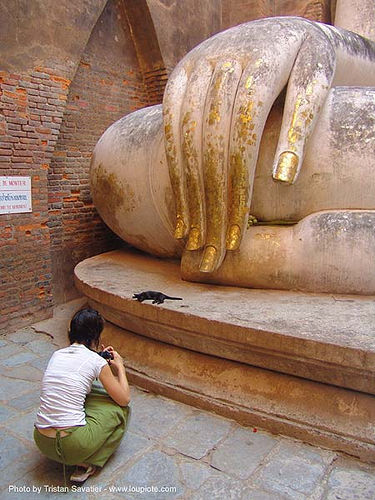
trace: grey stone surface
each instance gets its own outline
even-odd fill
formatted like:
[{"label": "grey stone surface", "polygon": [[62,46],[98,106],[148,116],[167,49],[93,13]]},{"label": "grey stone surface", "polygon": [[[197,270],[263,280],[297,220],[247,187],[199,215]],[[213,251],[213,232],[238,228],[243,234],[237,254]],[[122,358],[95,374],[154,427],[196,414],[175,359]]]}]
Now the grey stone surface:
[{"label": "grey stone surface", "polygon": [[39,358],[37,358],[30,363],[31,366],[40,370],[45,370],[47,366],[51,356],[50,355]]},{"label": "grey stone surface", "polygon": [[191,410],[188,406],[161,398],[157,398],[150,395],[146,398],[140,396],[132,411],[133,431],[145,435],[155,438],[158,438],[164,435],[180,421],[191,415]]},{"label": "grey stone surface", "polygon": [[10,341],[14,342],[18,344],[25,344],[34,340],[38,337],[38,336],[34,330],[30,327],[26,327],[15,332],[7,335],[7,340]]},{"label": "grey stone surface", "polygon": [[58,348],[49,341],[42,339],[38,340],[35,340],[27,344],[27,348],[31,350],[33,352],[41,356],[51,356],[54,351]]},{"label": "grey stone surface", "polygon": [[1,360],[6,359],[21,352],[26,352],[28,351],[24,349],[16,344],[12,344],[8,343],[7,344],[1,347],[0,350],[0,358]]},{"label": "grey stone surface", "polygon": [[1,449],[0,460],[0,471],[2,471],[13,461],[17,458],[25,453],[25,448],[23,443],[18,439],[11,435],[4,429],[0,429],[0,445]]},{"label": "grey stone surface", "polygon": [[348,460],[343,462],[343,461],[334,468],[329,476],[328,483],[328,490],[326,498],[328,500],[375,500],[375,476],[373,468],[368,468],[362,467],[355,461],[351,462]]},{"label": "grey stone surface", "polygon": [[40,370],[34,367],[29,364],[23,364],[11,368],[0,365],[0,374],[5,376],[9,378],[15,378],[30,381],[40,382],[43,376],[43,371]]},{"label": "grey stone surface", "polygon": [[29,451],[31,450],[23,448],[24,454],[20,449],[20,454],[12,461],[2,468],[0,476],[0,489],[2,494],[6,496],[2,498],[16,498],[7,496],[9,486],[15,484],[19,479],[23,478],[28,479],[25,476],[40,465],[41,456],[39,452],[35,450]]},{"label": "grey stone surface", "polygon": [[33,442],[34,425],[36,414],[36,410],[32,409],[31,411],[11,420],[6,422],[5,425],[6,428],[11,429],[12,433],[17,435],[32,442]]},{"label": "grey stone surface", "polygon": [[0,423],[3,423],[17,414],[13,409],[0,404]]},{"label": "grey stone surface", "polygon": [[[183,494],[185,488],[179,478],[179,473],[178,468],[173,457],[171,457],[160,451],[156,450],[147,453],[128,470],[121,478],[117,477],[117,482],[123,486],[130,485],[136,488],[150,488],[155,487],[159,488],[159,492],[150,494],[150,498],[163,500],[167,498],[177,498]],[[176,488],[174,492],[165,492],[160,491],[163,487]],[[126,494],[128,498],[139,498],[140,496],[135,493]]]},{"label": "grey stone surface", "polygon": [[15,409],[25,411],[34,408],[34,409],[39,406],[40,396],[40,392],[38,389],[37,391],[33,391],[17,398],[12,399],[8,404],[10,406]]},{"label": "grey stone surface", "polygon": [[0,392],[0,400],[7,401],[34,390],[34,391],[39,392],[40,388],[40,384],[23,380],[8,378],[3,376],[1,377]]},{"label": "grey stone surface", "polygon": [[181,453],[196,459],[200,459],[206,455],[218,442],[226,436],[230,429],[232,422],[223,418],[216,417],[207,413],[200,412],[196,412],[189,417],[181,424],[164,440],[164,444],[175,449]]},{"label": "grey stone surface", "polygon": [[218,472],[208,465],[204,463],[197,461],[193,461],[183,460],[179,466],[184,484],[190,489],[195,490],[199,488],[206,480],[212,476],[218,477]]},{"label": "grey stone surface", "polygon": [[278,442],[276,438],[265,433],[253,432],[252,428],[243,428],[239,427],[222,442],[213,453],[211,461],[211,465],[220,470],[242,479],[248,479],[258,466],[262,460],[272,449]]},{"label": "grey stone surface", "polygon": [[[206,500],[217,499],[276,500],[375,500],[375,465],[368,465],[339,454],[266,433],[259,429],[256,433],[231,421],[149,393],[132,387],[132,416],[127,434],[114,454],[103,469],[84,484],[88,488],[97,488],[97,492],[74,492],[68,480],[69,492],[64,498],[61,491],[47,491],[43,486],[64,487],[63,467],[43,457],[32,442],[33,424],[38,406],[42,371],[51,355],[44,356],[45,338],[30,337],[23,328],[20,335],[14,335],[17,345],[6,338],[0,338],[0,351],[9,356],[28,353],[38,356],[30,361],[23,360],[19,365],[0,369],[0,414],[0,499],[74,499],[93,500],[99,497],[107,500],[174,499],[193,499]],[[9,491],[9,487],[30,488],[28,493]],[[145,491],[141,494],[139,488],[159,488],[158,492]],[[177,489],[168,493],[161,491],[166,485]],[[41,351],[34,353],[29,347],[32,342],[35,350],[42,346]],[[130,486],[139,491],[124,492]],[[68,467],[68,478],[73,468]],[[56,349],[51,340],[51,349]],[[61,325],[65,325],[61,317]]]},{"label": "grey stone surface", "polygon": [[283,440],[264,466],[260,470],[257,477],[254,481],[256,485],[260,487],[278,494],[285,495],[289,498],[299,500],[312,494],[315,488],[319,485],[328,469],[328,466],[336,454],[288,440]]},{"label": "grey stone surface", "polygon": [[197,491],[192,494],[191,500],[213,499],[242,500],[249,500],[251,497],[251,488],[247,485],[225,475],[221,473],[220,477],[212,477],[205,482]]},{"label": "grey stone surface", "polygon": [[0,360],[0,364],[6,367],[14,367],[28,362],[36,359],[37,355],[31,352],[22,352],[8,357],[4,359]]},{"label": "grey stone surface", "polygon": [[288,500],[288,497],[286,496],[279,495],[274,492],[270,493],[259,489],[255,489],[251,488],[249,492],[248,500]]}]

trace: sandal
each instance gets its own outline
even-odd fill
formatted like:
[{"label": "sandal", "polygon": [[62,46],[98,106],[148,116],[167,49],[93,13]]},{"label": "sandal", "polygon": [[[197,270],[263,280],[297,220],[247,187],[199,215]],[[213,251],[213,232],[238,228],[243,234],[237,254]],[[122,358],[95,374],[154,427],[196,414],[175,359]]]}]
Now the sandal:
[{"label": "sandal", "polygon": [[80,466],[76,466],[76,468],[72,475],[70,476],[70,480],[73,482],[77,482],[81,483],[85,481],[92,475],[96,472],[97,468],[93,465],[89,465],[86,467]]}]

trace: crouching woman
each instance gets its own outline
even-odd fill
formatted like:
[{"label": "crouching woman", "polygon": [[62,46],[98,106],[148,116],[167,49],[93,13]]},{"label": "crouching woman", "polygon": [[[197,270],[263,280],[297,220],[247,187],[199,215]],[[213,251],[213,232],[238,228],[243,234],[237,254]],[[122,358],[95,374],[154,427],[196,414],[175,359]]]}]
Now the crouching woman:
[{"label": "crouching woman", "polygon": [[[108,460],[118,446],[125,432],[130,415],[128,404],[130,400],[130,393],[122,358],[111,346],[104,349],[112,354],[113,359],[108,361],[97,353],[104,322],[99,313],[92,309],[83,309],[75,314],[71,321],[69,333],[70,346],[56,351],[50,359],[42,381],[41,402],[35,423],[34,436],[35,443],[43,454],[51,459],[64,464],[64,479],[65,477],[65,465],[77,465],[76,469],[70,478],[72,481],[83,482]],[[101,384],[94,381],[98,378]]]}]

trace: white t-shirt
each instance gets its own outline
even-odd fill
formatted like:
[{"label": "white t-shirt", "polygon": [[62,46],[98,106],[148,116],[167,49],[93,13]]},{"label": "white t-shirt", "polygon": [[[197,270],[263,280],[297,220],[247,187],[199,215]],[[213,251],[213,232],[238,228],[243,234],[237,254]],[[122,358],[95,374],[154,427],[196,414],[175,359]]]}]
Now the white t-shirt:
[{"label": "white t-shirt", "polygon": [[52,356],[49,362],[42,381],[41,402],[35,424],[38,428],[79,426],[86,424],[84,406],[86,395],[90,392],[93,381],[99,377],[101,370],[108,362],[82,344],[73,344],[68,347],[56,351]]}]

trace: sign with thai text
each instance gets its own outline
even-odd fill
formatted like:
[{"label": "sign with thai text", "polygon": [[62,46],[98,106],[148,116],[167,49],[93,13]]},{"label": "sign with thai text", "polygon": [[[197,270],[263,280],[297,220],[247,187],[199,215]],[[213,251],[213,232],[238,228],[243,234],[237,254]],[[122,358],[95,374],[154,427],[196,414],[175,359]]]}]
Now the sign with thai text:
[{"label": "sign with thai text", "polygon": [[32,212],[31,183],[31,177],[15,176],[0,176],[0,214]]}]

